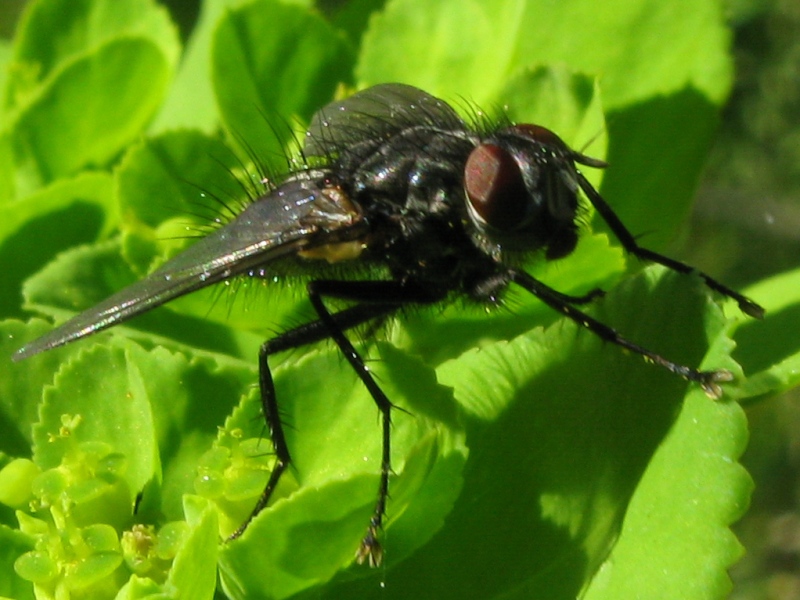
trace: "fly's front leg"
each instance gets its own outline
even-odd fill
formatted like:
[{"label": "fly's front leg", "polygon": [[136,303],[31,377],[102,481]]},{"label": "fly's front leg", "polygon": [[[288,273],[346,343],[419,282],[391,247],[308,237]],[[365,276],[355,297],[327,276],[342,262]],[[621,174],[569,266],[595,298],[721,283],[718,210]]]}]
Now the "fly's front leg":
[{"label": "fly's front leg", "polygon": [[582,174],[578,173],[578,183],[592,204],[626,250],[641,259],[661,264],[674,271],[685,274],[696,272],[704,281],[707,286],[721,294],[736,301],[743,313],[756,318],[763,318],[764,308],[745,296],[735,291],[702,272],[697,271],[691,266],[648,249],[641,247],[616,214]]}]

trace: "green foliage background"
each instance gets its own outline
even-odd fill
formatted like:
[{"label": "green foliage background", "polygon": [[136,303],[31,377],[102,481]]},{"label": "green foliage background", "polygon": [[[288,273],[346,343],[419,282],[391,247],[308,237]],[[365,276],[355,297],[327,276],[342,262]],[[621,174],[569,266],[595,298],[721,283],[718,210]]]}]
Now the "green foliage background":
[{"label": "green foliage background", "polygon": [[[734,306],[720,306],[696,278],[678,276],[629,260],[591,214],[575,255],[553,264],[532,261],[530,272],[567,294],[602,287],[613,290],[591,312],[637,342],[686,364],[729,369],[737,376],[720,401],[558,319],[533,299],[513,294],[509,310],[488,314],[458,305],[409,315],[364,350],[389,397],[396,403],[393,488],[385,537],[386,567],[373,571],[350,564],[371,510],[377,484],[379,435],[372,401],[329,344],[294,353],[275,370],[295,467],[276,500],[236,542],[218,544],[248,513],[269,469],[253,386],[258,345],[270,334],[310,316],[299,285],[291,280],[244,281],[235,295],[212,290],[192,295],[92,339],[16,363],[0,360],[0,570],[0,595],[13,597],[155,598],[249,597],[719,598],[731,590],[727,570],[742,553],[729,527],[746,509],[752,482],[737,461],[747,442],[747,424],[739,403],[772,396],[797,385],[797,354],[790,318],[798,301],[797,272],[787,271],[744,290],[769,310],[764,322],[746,321]],[[31,313],[59,322],[147,273],[190,242],[184,238],[216,216],[215,198],[237,206],[260,189],[252,156],[280,173],[291,134],[334,96],[389,80],[417,85],[463,109],[476,105],[551,127],[573,146],[611,163],[607,173],[587,173],[635,235],[658,251],[678,236],[733,81],[729,31],[718,1],[564,1],[364,0],[334,5],[206,0],[193,24],[179,32],[165,9],[151,0],[40,0],[30,4],[11,44],[0,46],[2,101],[0,122],[0,260],[6,277],[0,299],[3,357],[51,327]]]}]

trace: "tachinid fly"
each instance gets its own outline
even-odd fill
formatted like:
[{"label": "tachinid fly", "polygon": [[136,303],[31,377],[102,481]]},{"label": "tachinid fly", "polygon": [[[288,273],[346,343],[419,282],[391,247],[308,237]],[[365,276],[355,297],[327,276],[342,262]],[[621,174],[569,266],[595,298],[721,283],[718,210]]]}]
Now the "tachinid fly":
[{"label": "tachinid fly", "polygon": [[[378,565],[383,555],[377,538],[384,518],[390,477],[391,405],[345,333],[350,328],[383,320],[407,305],[429,305],[460,296],[485,304],[497,304],[510,283],[528,291],[555,310],[598,335],[700,385],[713,398],[721,394],[718,382],[731,379],[728,371],[703,371],[677,364],[626,339],[575,307],[602,294],[599,290],[577,298],[552,289],[509,262],[509,255],[539,251],[549,259],[563,258],[576,248],[580,190],[588,199],[629,253],[685,274],[693,268],[639,246],[625,226],[575,166],[604,167],[603,163],[570,149],[555,133],[536,125],[507,123],[489,130],[470,126],[446,103],[414,87],[398,84],[378,85],[322,108],[313,118],[305,138],[304,156],[319,159],[317,164],[296,171],[247,207],[236,219],[196,243],[155,272],[15,352],[16,361],[100,331],[192,291],[241,275],[262,276],[276,259],[337,263],[344,274],[348,265],[378,264],[390,277],[378,280],[363,279],[364,269],[354,268],[353,278],[310,280],[306,288],[318,319],[282,333],[262,345],[259,357],[261,402],[277,460],[266,487],[247,521],[233,534],[236,538],[267,504],[290,460],[268,360],[272,354],[332,338],[370,393],[382,414],[382,460],[377,502],[356,559]],[[742,311],[757,318],[763,315],[762,307],[702,273],[706,286],[737,301]],[[325,299],[347,301],[350,306],[335,313],[326,306]]]}]

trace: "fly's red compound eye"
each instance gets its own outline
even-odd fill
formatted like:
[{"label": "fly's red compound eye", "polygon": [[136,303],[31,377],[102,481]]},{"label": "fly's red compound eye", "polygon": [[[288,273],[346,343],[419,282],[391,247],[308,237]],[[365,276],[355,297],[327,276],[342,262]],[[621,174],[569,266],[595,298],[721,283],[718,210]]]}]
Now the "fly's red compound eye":
[{"label": "fly's red compound eye", "polygon": [[504,231],[514,230],[524,223],[529,211],[529,203],[527,192],[519,166],[511,154],[498,146],[491,144],[483,144],[476,147],[470,154],[465,165],[464,186],[469,204],[474,214],[484,223],[497,230]]}]

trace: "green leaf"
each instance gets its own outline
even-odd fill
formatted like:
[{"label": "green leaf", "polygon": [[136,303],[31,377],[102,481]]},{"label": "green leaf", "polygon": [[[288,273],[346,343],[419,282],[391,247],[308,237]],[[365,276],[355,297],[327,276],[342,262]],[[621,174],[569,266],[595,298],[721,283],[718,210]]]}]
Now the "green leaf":
[{"label": "green leaf", "polygon": [[737,462],[745,447],[748,436],[745,416],[740,406],[732,401],[712,402],[701,393],[695,391],[688,396],[681,414],[664,442],[653,457],[628,509],[620,537],[611,554],[595,578],[585,597],[590,600],[630,597],[635,594],[644,597],[722,598],[729,596],[732,586],[727,570],[743,555],[743,549],[729,528],[746,511],[753,485],[749,476]]},{"label": "green leaf", "polygon": [[212,598],[216,589],[217,575],[217,526],[216,513],[210,504],[194,496],[187,496],[185,500],[185,510],[187,521],[192,530],[175,558],[168,580],[163,588],[168,592],[178,590],[181,596],[187,598]]},{"label": "green leaf", "polygon": [[177,62],[179,48],[174,27],[169,20],[166,10],[151,0],[43,0],[29,6],[18,26],[14,47],[14,63],[5,98],[5,106],[19,106],[26,97],[36,91],[36,87],[73,61],[97,50],[104,45],[124,37],[144,38],[155,44],[170,64]]},{"label": "green leaf", "polygon": [[[85,167],[103,165],[136,136],[151,117],[169,78],[169,66],[153,44],[144,40],[125,38],[107,44],[91,54],[68,65],[27,105],[14,124],[13,139],[18,168],[30,178],[35,176],[43,183],[72,174]],[[116,89],[113,96],[104,92],[109,89]],[[30,187],[34,180],[29,179],[24,182]]]},{"label": "green leaf", "polygon": [[24,279],[40,269],[57,253],[76,244],[90,242],[108,234],[118,221],[112,198],[112,177],[102,173],[85,173],[70,179],[63,179],[19,201],[0,207],[0,262],[15,266],[6,273],[6,284],[0,292],[0,313],[4,316],[22,317],[22,313],[19,307],[19,290]]},{"label": "green leaf", "polygon": [[798,294],[800,287],[800,271],[795,270],[783,273],[753,285],[746,291],[748,295],[764,305],[767,311],[764,320],[743,322],[735,331],[737,347],[733,355],[742,366],[748,378],[741,390],[740,400],[762,400],[787,391],[800,383],[800,347],[795,336],[785,334],[795,330],[800,323],[800,298]]},{"label": "green leaf", "polygon": [[[159,474],[160,466],[150,402],[141,372],[128,362],[124,350],[95,346],[78,354],[75,358],[64,364],[55,377],[52,388],[46,388],[40,412],[40,420],[34,428],[34,461],[43,469],[57,467],[70,446],[83,441],[103,442],[126,456],[126,467],[123,475],[132,494],[130,498],[148,482]],[[68,438],[58,438],[65,413],[80,418],[80,424],[75,427]]]},{"label": "green leaf", "polygon": [[[6,39],[0,39],[0,90],[4,90],[7,88],[8,74],[9,69],[8,66],[10,63],[13,55],[12,46]],[[4,120],[3,115],[4,111],[0,107],[0,129],[3,129]]]},{"label": "green leaf", "polygon": [[15,561],[23,554],[33,549],[33,541],[28,535],[0,524],[0,572],[4,573],[0,581],[0,595],[17,600],[33,600],[34,596],[32,588],[29,583],[17,575],[13,567]]},{"label": "green leaf", "polygon": [[373,14],[381,10],[385,4],[387,0],[353,0],[342,3],[333,3],[317,2],[317,9],[323,11],[328,19],[339,29],[347,33],[354,46],[358,46],[368,26],[369,21]]},{"label": "green leaf", "polygon": [[55,0],[34,3],[23,21],[16,42],[14,60],[6,92],[5,107],[10,116],[8,123],[16,170],[16,194],[20,196],[39,186],[87,167],[104,165],[138,134],[154,113],[170,80],[178,51],[174,28],[164,18],[164,11],[147,0],[126,0],[119,2],[81,0],[79,4]]},{"label": "green leaf", "polygon": [[353,58],[350,49],[341,35],[315,14],[305,9],[268,0],[259,0],[225,13],[216,30],[212,48],[212,79],[222,120],[235,139],[240,142],[250,155],[268,163],[278,157],[277,168],[283,169],[283,141],[290,139],[292,119],[309,120],[313,112],[332,97],[338,84],[349,81]]},{"label": "green leaf", "polygon": [[[11,136],[8,130],[4,129],[0,129],[0,205],[5,204],[5,201],[13,199],[16,193],[16,176],[15,172],[16,166],[13,154]],[[3,127],[4,116],[0,110],[0,127]]]},{"label": "green leaf", "polygon": [[211,135],[218,127],[220,118],[212,88],[210,64],[213,34],[221,18],[227,10],[242,4],[242,0],[206,0],[200,3],[200,13],[192,30],[175,79],[167,97],[150,129],[150,133],[159,133],[168,129],[183,128],[194,128]]},{"label": "green leaf", "polygon": [[157,347],[147,352],[136,346],[130,346],[129,359],[145,376],[145,387],[151,403],[162,468],[164,474],[161,495],[143,499],[143,510],[155,510],[154,519],[161,513],[174,520],[181,518],[184,494],[193,493],[200,457],[206,452],[217,435],[218,429],[240,398],[251,389],[256,376],[253,361],[242,362],[218,353],[211,354],[195,350],[189,355],[173,352]]},{"label": "green leaf", "polygon": [[607,106],[615,109],[661,94],[675,93],[686,87],[695,87],[719,105],[727,94],[732,78],[732,65],[727,53],[729,36],[719,3],[713,0],[661,3],[650,0],[616,0],[599,7],[590,0],[554,3],[543,0],[500,0],[490,3],[473,0],[447,0],[432,6],[422,0],[393,0],[372,22],[364,40],[357,71],[361,87],[392,80],[415,84],[436,95],[460,94],[481,104],[494,99],[506,80],[521,69],[546,64],[566,64],[573,70],[602,76],[602,87]]},{"label": "green leaf", "polygon": [[[128,342],[118,342],[111,347],[96,344],[85,350],[78,345],[60,350],[62,366],[45,395],[39,422],[34,429],[34,460],[46,471],[32,483],[43,499],[65,492],[72,500],[66,517],[82,525],[85,536],[96,521],[113,524],[118,530],[130,525],[134,493],[142,492],[137,519],[160,522],[164,515],[181,519],[183,496],[191,491],[199,457],[208,448],[222,419],[252,382],[252,369],[224,359],[213,364],[207,359],[197,358],[190,360],[160,348],[147,352]],[[149,560],[168,573],[169,585],[195,597],[210,597],[216,580],[217,527],[215,514],[208,509],[188,510],[189,533],[187,538],[173,542],[175,572],[169,569],[173,557],[168,550]],[[87,556],[81,571],[83,579],[63,578],[63,585],[73,586],[105,577],[102,556]],[[149,545],[143,542],[132,546],[131,552],[145,552],[137,561],[147,557]],[[168,526],[153,535],[154,549],[167,534]],[[132,594],[139,584],[132,583],[125,588]],[[35,366],[38,356],[24,364]],[[181,443],[176,445],[176,433],[180,431]],[[58,552],[51,558],[61,564]],[[123,487],[114,482],[125,480]]]},{"label": "green leaf", "polygon": [[114,241],[108,241],[90,246],[80,246],[69,250],[59,255],[37,274],[26,280],[23,289],[25,308],[50,316],[54,316],[61,322],[78,311],[91,306],[108,296],[110,292],[133,281],[134,275],[119,256],[119,243]]},{"label": "green leaf", "polygon": [[[32,440],[31,432],[33,424],[38,420],[38,410],[43,388],[52,381],[53,374],[67,355],[65,349],[56,349],[55,351],[36,356],[22,364],[13,363],[10,359],[0,361],[0,427],[2,427],[2,451],[10,455],[30,457]],[[18,348],[49,330],[51,326],[40,320],[33,320],[26,324],[16,320],[5,320],[0,323],[0,349],[3,357],[10,357]]]},{"label": "green leaf", "polygon": [[[689,87],[682,90],[663,95],[654,96],[637,104],[609,113],[609,147],[607,161],[612,165],[603,181],[601,192],[641,244],[656,249],[667,247],[675,238],[680,225],[688,218],[692,200],[719,122],[719,106],[695,88]],[[605,230],[605,225],[596,220],[595,226]]]}]

